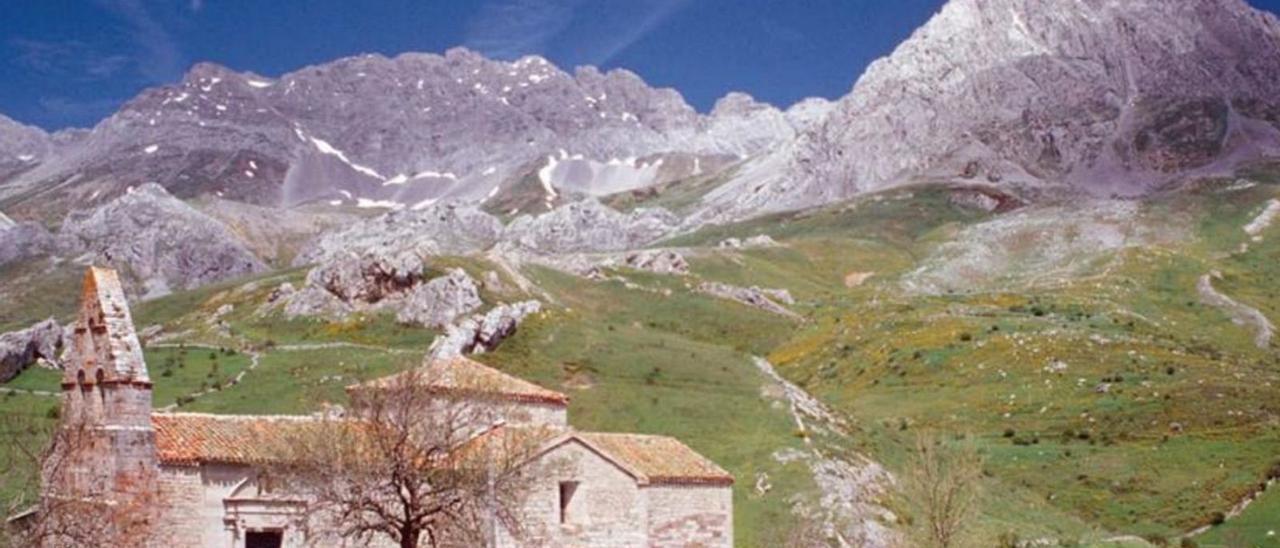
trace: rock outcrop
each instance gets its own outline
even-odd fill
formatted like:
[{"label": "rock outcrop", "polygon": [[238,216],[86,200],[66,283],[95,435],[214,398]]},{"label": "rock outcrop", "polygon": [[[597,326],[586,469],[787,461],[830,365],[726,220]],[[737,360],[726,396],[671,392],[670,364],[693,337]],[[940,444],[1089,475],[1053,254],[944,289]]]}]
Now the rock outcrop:
[{"label": "rock outcrop", "polygon": [[403,302],[398,305],[397,320],[403,323],[421,325],[434,328],[444,327],[459,317],[479,309],[483,305],[476,282],[461,269],[451,269],[448,274],[417,286],[405,296]]},{"label": "rock outcrop", "polygon": [[263,271],[267,267],[225,226],[175,198],[159,185],[146,184],[96,209],[74,212],[67,217],[58,235],[60,251],[69,255],[86,255],[95,264],[108,265],[119,270],[140,285],[147,296],[163,295],[175,290],[190,289],[218,281]]},{"label": "rock outcrop", "polygon": [[346,229],[327,233],[308,244],[294,261],[294,265],[321,264],[353,252],[386,255],[413,253],[420,256],[457,255],[481,251],[497,243],[503,232],[502,224],[494,217],[473,207],[442,204],[415,211],[396,211],[358,223]]},{"label": "rock outcrop", "polygon": [[55,248],[55,241],[53,235],[42,226],[34,223],[15,223],[0,213],[0,266],[28,258],[53,252]]},{"label": "rock outcrop", "polygon": [[283,305],[284,314],[289,318],[310,317],[341,319],[353,313],[390,311],[395,313],[399,322],[434,328],[443,327],[459,317],[474,311],[483,305],[476,282],[461,269],[451,269],[443,276],[428,280],[424,276],[426,266],[419,256],[409,251],[388,255],[368,252],[358,256],[354,255],[339,258],[309,271],[306,285],[300,290],[282,286],[274,291],[268,303],[269,308]]},{"label": "rock outcrop", "polygon": [[429,350],[429,354],[434,357],[448,357],[492,351],[504,340],[514,334],[521,322],[528,316],[541,311],[541,303],[537,301],[528,301],[514,304],[503,304],[495,307],[485,314],[472,316],[445,328],[445,333],[436,339]]},{"label": "rock outcrop", "polygon": [[62,327],[54,320],[50,319],[32,326],[24,330],[0,334],[0,383],[6,382],[15,377],[27,367],[41,360],[52,364],[57,362],[64,343]]},{"label": "rock outcrop", "polygon": [[504,232],[504,240],[524,250],[545,253],[561,253],[617,251],[639,248],[670,233],[678,223],[678,219],[668,211],[658,208],[644,208],[625,214],[591,200],[568,204],[539,216],[522,216],[514,220]]},{"label": "rock outcrop", "polygon": [[764,289],[756,287],[745,288],[717,282],[704,282],[697,287],[700,292],[720,298],[731,300],[772,313],[799,320],[799,315],[781,305],[778,301],[788,304],[794,304],[794,300],[788,291],[783,289]]}]

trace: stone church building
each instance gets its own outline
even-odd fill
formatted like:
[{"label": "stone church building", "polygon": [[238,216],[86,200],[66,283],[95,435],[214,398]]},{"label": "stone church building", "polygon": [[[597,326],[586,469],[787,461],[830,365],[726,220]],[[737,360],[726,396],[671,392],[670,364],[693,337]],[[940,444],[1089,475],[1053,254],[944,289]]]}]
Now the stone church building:
[{"label": "stone church building", "polygon": [[[154,412],[152,406],[152,384],[117,273],[93,267],[85,276],[81,306],[63,382],[63,428],[80,428],[92,442],[66,459],[70,472],[45,481],[45,496],[74,496],[117,503],[135,498],[150,485],[153,491],[155,545],[261,548],[339,544],[306,537],[294,524],[308,512],[306,497],[263,489],[259,484],[261,465],[273,457],[260,440],[320,418],[309,416],[249,416]],[[669,436],[579,432],[568,423],[568,397],[462,357],[427,362],[420,374],[431,381],[439,406],[474,400],[503,403],[500,418],[476,436],[506,435],[529,428],[548,433],[523,465],[534,471],[520,514],[528,532],[518,541],[497,526],[491,542],[494,546],[732,547],[732,475]],[[376,390],[395,381],[389,377],[347,389],[354,399],[362,390]],[[552,461],[573,463],[569,466],[543,466]]]}]

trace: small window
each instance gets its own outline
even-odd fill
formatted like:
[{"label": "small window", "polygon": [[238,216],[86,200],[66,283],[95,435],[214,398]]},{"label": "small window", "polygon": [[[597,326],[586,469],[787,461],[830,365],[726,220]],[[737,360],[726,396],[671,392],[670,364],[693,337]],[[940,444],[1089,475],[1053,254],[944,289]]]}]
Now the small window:
[{"label": "small window", "polygon": [[559,492],[560,524],[568,524],[570,518],[569,513],[570,507],[574,496],[579,485],[579,482],[573,481],[568,482],[560,482],[559,487]]},{"label": "small window", "polygon": [[246,533],[245,544],[245,548],[281,548],[283,544],[283,531],[254,531]]}]

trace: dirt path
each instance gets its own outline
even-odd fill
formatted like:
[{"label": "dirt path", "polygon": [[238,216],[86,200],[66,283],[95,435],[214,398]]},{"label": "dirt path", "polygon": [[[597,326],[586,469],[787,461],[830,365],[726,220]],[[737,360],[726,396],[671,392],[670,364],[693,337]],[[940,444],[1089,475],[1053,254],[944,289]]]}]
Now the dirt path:
[{"label": "dirt path", "polygon": [[1269,348],[1275,330],[1274,326],[1264,314],[1256,309],[1238,302],[1219,292],[1213,286],[1213,279],[1221,279],[1221,272],[1214,271],[1201,277],[1197,284],[1197,289],[1202,301],[1207,305],[1222,309],[1232,318],[1233,322],[1239,325],[1252,328],[1256,331],[1255,342],[1256,346],[1261,349]]}]

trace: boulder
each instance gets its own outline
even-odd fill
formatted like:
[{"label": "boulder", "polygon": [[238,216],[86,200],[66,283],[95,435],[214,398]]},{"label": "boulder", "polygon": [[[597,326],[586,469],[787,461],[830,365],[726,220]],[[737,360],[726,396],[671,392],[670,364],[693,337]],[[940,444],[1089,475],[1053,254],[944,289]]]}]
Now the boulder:
[{"label": "boulder", "polygon": [[0,383],[7,382],[15,377],[27,367],[41,360],[55,364],[64,343],[63,329],[55,320],[49,319],[24,330],[7,333],[0,335]]}]

